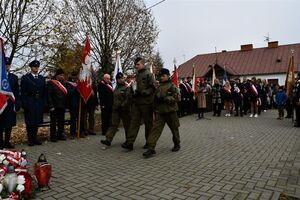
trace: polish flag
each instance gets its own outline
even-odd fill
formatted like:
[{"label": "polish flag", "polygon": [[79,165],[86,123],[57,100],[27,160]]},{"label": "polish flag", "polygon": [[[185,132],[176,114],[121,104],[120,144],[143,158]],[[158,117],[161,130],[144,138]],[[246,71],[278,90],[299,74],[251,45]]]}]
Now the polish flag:
[{"label": "polish flag", "polygon": [[174,65],[174,70],[173,75],[172,82],[178,89],[179,87],[178,78],[178,74],[176,65]]},{"label": "polish flag", "polygon": [[84,100],[86,103],[88,100],[93,93],[92,88],[92,82],[91,63],[91,46],[88,38],[86,38],[85,45],[83,52],[82,62],[82,66],[80,70],[79,78],[77,86],[77,88],[81,96]]}]

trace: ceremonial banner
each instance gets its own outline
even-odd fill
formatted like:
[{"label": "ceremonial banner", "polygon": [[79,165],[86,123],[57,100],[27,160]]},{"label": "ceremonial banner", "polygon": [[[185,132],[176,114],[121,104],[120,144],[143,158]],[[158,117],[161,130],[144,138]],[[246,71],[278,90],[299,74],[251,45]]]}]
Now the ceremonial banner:
[{"label": "ceremonial banner", "polygon": [[82,63],[82,67],[80,70],[79,78],[77,86],[77,88],[81,96],[84,100],[86,103],[92,94],[92,82],[91,63],[91,48],[90,43],[88,37],[85,42],[85,46],[83,52]]},{"label": "ceremonial banner", "polygon": [[177,68],[175,64],[174,66],[174,70],[173,74],[172,83],[178,88],[179,88],[178,75]]},{"label": "ceremonial banner", "polygon": [[292,55],[291,58],[289,60],[288,68],[286,78],[285,85],[286,89],[286,93],[289,98],[292,99],[292,92],[295,82],[295,73],[294,68],[295,70],[294,63],[294,58]]},{"label": "ceremonial banner", "polygon": [[0,68],[1,66],[0,75],[0,114],[2,113],[7,105],[7,98],[11,98],[15,103],[15,98],[11,89],[8,78],[6,68],[5,60],[4,47],[4,43],[2,39],[0,37]]}]

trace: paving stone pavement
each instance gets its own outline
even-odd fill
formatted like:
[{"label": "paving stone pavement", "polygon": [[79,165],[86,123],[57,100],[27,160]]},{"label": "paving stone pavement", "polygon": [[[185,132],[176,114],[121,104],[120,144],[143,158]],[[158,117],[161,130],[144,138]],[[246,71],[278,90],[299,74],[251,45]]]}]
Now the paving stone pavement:
[{"label": "paving stone pavement", "polygon": [[142,126],[133,152],[125,152],[120,146],[124,139],[124,131],[121,127],[111,147],[104,150],[99,141],[104,137],[99,135],[77,140],[61,141],[57,143],[46,143],[41,146],[29,147],[25,145],[17,145],[18,149],[26,148],[28,154],[30,170],[40,153],[45,153],[49,162],[53,165],[53,174],[50,190],[37,193],[37,199],[108,199],[124,200],[129,199],[237,199],[278,199],[280,192],[296,197],[300,197],[300,129],[292,127],[291,119],[276,120],[277,112],[273,110],[262,114],[259,118],[239,117],[212,117],[210,112],[205,115],[212,120],[196,120],[196,115],[187,116],[180,119],[180,129],[182,150],[175,153],[170,151],[173,145],[170,130],[166,126],[156,148],[157,153],[155,157],[148,159],[142,157],[144,141],[144,127]]}]

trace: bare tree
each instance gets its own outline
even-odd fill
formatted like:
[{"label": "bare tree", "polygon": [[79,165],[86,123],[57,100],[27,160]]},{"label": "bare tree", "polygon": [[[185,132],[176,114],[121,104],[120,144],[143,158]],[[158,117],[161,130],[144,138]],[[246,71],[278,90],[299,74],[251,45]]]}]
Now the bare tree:
[{"label": "bare tree", "polygon": [[[68,6],[66,1],[54,0],[0,0],[1,7],[0,10],[0,32],[5,42],[6,54],[11,60],[15,59],[16,65],[15,71],[24,70],[24,66],[33,58],[37,58],[41,59],[46,58],[50,58],[51,51],[55,46],[52,44],[61,44],[69,34],[71,26],[69,22],[64,19],[68,10],[66,9]],[[67,26],[66,23],[68,23],[69,29],[62,28]]]},{"label": "bare tree", "polygon": [[78,21],[78,28],[79,38],[84,39],[87,33],[91,41],[94,61],[95,60],[100,67],[102,72],[109,73],[113,70],[113,64],[114,50],[117,48],[121,50],[121,57],[123,61],[123,70],[125,71],[131,68],[133,58],[138,55],[150,58],[154,45],[156,39],[158,35],[157,27],[150,11],[146,9],[144,2],[141,0],[74,0],[72,6],[75,14],[81,18]]}]

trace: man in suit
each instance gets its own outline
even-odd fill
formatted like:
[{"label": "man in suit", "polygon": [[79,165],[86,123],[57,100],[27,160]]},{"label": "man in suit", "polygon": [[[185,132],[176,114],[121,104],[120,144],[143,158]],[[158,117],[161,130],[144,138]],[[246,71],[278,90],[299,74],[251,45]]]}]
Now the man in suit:
[{"label": "man in suit", "polygon": [[28,146],[41,145],[42,143],[37,140],[37,134],[39,125],[43,123],[43,115],[44,107],[46,99],[46,87],[45,78],[41,75],[38,74],[40,65],[40,62],[36,60],[33,61],[28,64],[31,69],[30,73],[28,73],[21,78],[21,98],[22,106],[24,110],[25,121],[28,139]]},{"label": "man in suit", "polygon": [[[12,91],[15,98],[15,101],[9,98],[7,100],[7,105],[3,112],[0,116],[0,148],[14,148],[14,146],[10,142],[12,127],[16,125],[16,111],[20,110],[19,89],[18,78],[15,74],[11,73],[10,72],[11,62],[10,58],[5,57],[5,60],[8,80]],[[5,132],[5,138],[3,142],[3,139],[3,132]]]},{"label": "man in suit", "polygon": [[108,129],[111,125],[112,121],[112,116],[113,96],[113,90],[109,74],[104,74],[103,79],[99,84],[98,88],[100,103],[101,109],[102,135],[106,135]]},{"label": "man in suit", "polygon": [[63,132],[64,132],[64,128],[65,112],[67,100],[67,91],[64,76],[64,71],[61,69],[57,69],[56,73],[53,79],[48,82],[48,104],[50,112],[50,138],[52,142],[57,142],[57,140],[66,140],[66,138]]}]

